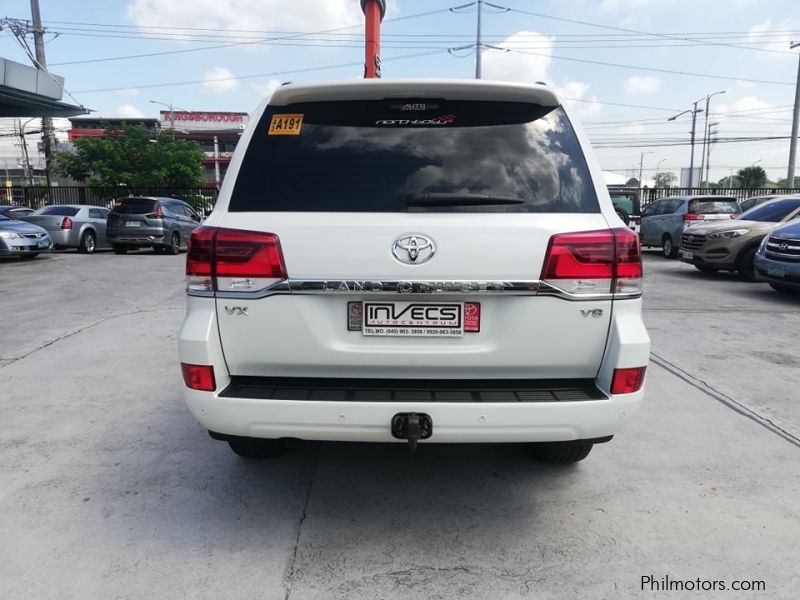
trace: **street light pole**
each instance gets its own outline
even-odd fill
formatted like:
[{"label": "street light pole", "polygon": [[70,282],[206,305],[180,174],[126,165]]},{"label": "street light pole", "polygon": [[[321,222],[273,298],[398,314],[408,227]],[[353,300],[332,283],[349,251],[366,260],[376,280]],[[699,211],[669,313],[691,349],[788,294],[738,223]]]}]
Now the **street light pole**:
[{"label": "street light pole", "polygon": [[694,152],[696,129],[696,117],[699,112],[703,112],[703,109],[697,110],[697,104],[703,99],[701,98],[693,103],[693,109],[684,111],[667,119],[667,121],[673,121],[684,114],[690,112],[692,113],[691,148],[689,178],[689,188],[694,187]]},{"label": "street light pole", "polygon": [[[706,96],[705,112],[704,117],[704,133],[702,150],[701,154],[700,181],[700,185],[702,188],[703,180],[704,161],[706,160],[706,146],[711,142],[708,140],[709,134],[708,120],[710,100],[713,96],[726,93],[726,89],[718,92],[713,93]],[[706,175],[706,184],[708,184],[708,178]]]},{"label": "street light pole", "polygon": [[[796,157],[797,151],[798,125],[800,121],[800,54],[798,57],[798,69],[793,114],[793,118],[790,142],[790,148],[789,161],[787,175],[787,182],[789,189],[794,187]],[[800,47],[800,42],[791,42],[790,49]]]},{"label": "street light pole", "polygon": [[148,102],[165,106],[169,109],[170,126],[174,133],[175,128],[174,109],[174,104],[153,100],[152,99]]}]

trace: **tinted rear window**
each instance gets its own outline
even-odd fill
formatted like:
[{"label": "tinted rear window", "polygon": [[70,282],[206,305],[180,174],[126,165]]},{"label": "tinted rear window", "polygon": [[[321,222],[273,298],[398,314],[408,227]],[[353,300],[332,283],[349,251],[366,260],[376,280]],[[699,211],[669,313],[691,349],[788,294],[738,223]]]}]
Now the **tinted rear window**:
[{"label": "tinted rear window", "polygon": [[741,215],[740,219],[747,220],[770,222],[779,222],[792,212],[800,208],[800,199],[792,200],[787,199],[761,204],[745,212]]},{"label": "tinted rear window", "polygon": [[741,208],[734,198],[722,198],[724,199],[714,200],[696,199],[689,202],[688,212],[694,214],[733,214],[741,212]]},{"label": "tinted rear window", "polygon": [[144,199],[135,199],[133,200],[124,200],[119,204],[113,208],[112,212],[120,214],[146,214],[154,212],[158,203],[156,201]]},{"label": "tinted rear window", "polygon": [[37,215],[45,215],[68,216],[72,217],[78,213],[80,209],[72,207],[66,206],[48,206],[37,210],[32,214]]},{"label": "tinted rear window", "polygon": [[[229,211],[490,212],[599,212],[599,206],[579,143],[563,109],[521,103],[425,101],[415,100],[305,103],[282,107],[268,107],[257,126],[243,160],[229,206]],[[517,200],[512,204],[409,206],[409,199],[427,195],[484,196]],[[296,135],[267,135],[274,115],[302,115],[302,125]]]}]

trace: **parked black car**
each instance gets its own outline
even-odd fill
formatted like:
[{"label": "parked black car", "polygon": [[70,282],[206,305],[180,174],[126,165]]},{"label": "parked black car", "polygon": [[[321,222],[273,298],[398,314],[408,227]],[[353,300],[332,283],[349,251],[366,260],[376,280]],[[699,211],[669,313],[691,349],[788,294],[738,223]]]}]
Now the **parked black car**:
[{"label": "parked black car", "polygon": [[640,205],[640,190],[633,188],[614,186],[608,186],[608,190],[615,210],[625,224],[630,226],[635,230],[639,224],[641,214]]},{"label": "parked black car", "polygon": [[177,254],[188,242],[191,232],[200,225],[202,219],[189,204],[179,199],[156,197],[129,197],[120,199],[108,215],[106,233],[115,254],[124,254],[131,250],[150,246],[157,253]]}]

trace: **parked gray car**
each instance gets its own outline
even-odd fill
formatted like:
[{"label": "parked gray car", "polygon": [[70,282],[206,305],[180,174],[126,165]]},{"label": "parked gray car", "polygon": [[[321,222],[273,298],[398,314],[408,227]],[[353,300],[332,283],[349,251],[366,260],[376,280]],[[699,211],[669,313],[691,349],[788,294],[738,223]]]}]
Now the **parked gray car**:
[{"label": "parked gray car", "polygon": [[38,226],[15,219],[9,218],[0,212],[0,257],[10,257],[17,256],[23,258],[35,258],[40,253],[49,251],[51,247],[51,241],[46,230]]},{"label": "parked gray car", "polygon": [[201,224],[202,218],[186,202],[177,199],[157,197],[128,197],[119,200],[108,216],[107,227],[107,234],[115,253],[124,255],[128,250],[149,247],[158,253],[178,254],[181,247],[185,247],[193,230]]},{"label": "parked gray car", "polygon": [[12,219],[18,219],[25,216],[32,214],[34,211],[34,209],[27,207],[23,206],[9,205],[0,205],[0,213]]},{"label": "parked gray car", "polygon": [[110,248],[106,235],[106,219],[110,210],[105,208],[85,205],[52,205],[37,210],[29,216],[21,217],[22,220],[35,224],[47,230],[55,248],[77,248],[79,252],[92,254],[97,248]]},{"label": "parked gray car", "polygon": [[640,237],[642,246],[651,246],[660,247],[664,256],[668,258],[676,258],[682,234],[694,225],[710,223],[710,221],[736,218],[741,212],[741,208],[734,197],[712,196],[676,196],[657,200],[648,205],[642,212],[640,228]]}]

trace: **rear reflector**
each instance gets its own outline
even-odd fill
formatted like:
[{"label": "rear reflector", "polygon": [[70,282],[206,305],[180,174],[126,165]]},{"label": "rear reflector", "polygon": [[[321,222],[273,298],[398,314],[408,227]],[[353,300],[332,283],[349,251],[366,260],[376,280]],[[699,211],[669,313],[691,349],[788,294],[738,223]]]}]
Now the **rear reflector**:
[{"label": "rear reflector", "polygon": [[546,283],[574,295],[585,295],[614,293],[635,293],[639,291],[642,273],[639,239],[636,233],[626,227],[616,229],[560,234],[552,236],[549,243],[541,279]]},{"label": "rear reflector", "polygon": [[187,289],[191,291],[256,291],[288,278],[282,255],[278,237],[270,233],[217,228],[203,226],[194,230],[190,237],[186,262]]},{"label": "rear reflector", "polygon": [[636,392],[640,390],[643,384],[646,367],[631,368],[615,369],[613,375],[610,393],[613,395],[618,394],[626,394]]},{"label": "rear reflector", "polygon": [[201,391],[215,391],[216,387],[214,372],[213,366],[196,365],[181,363],[181,367],[184,381],[186,386],[191,389]]}]

